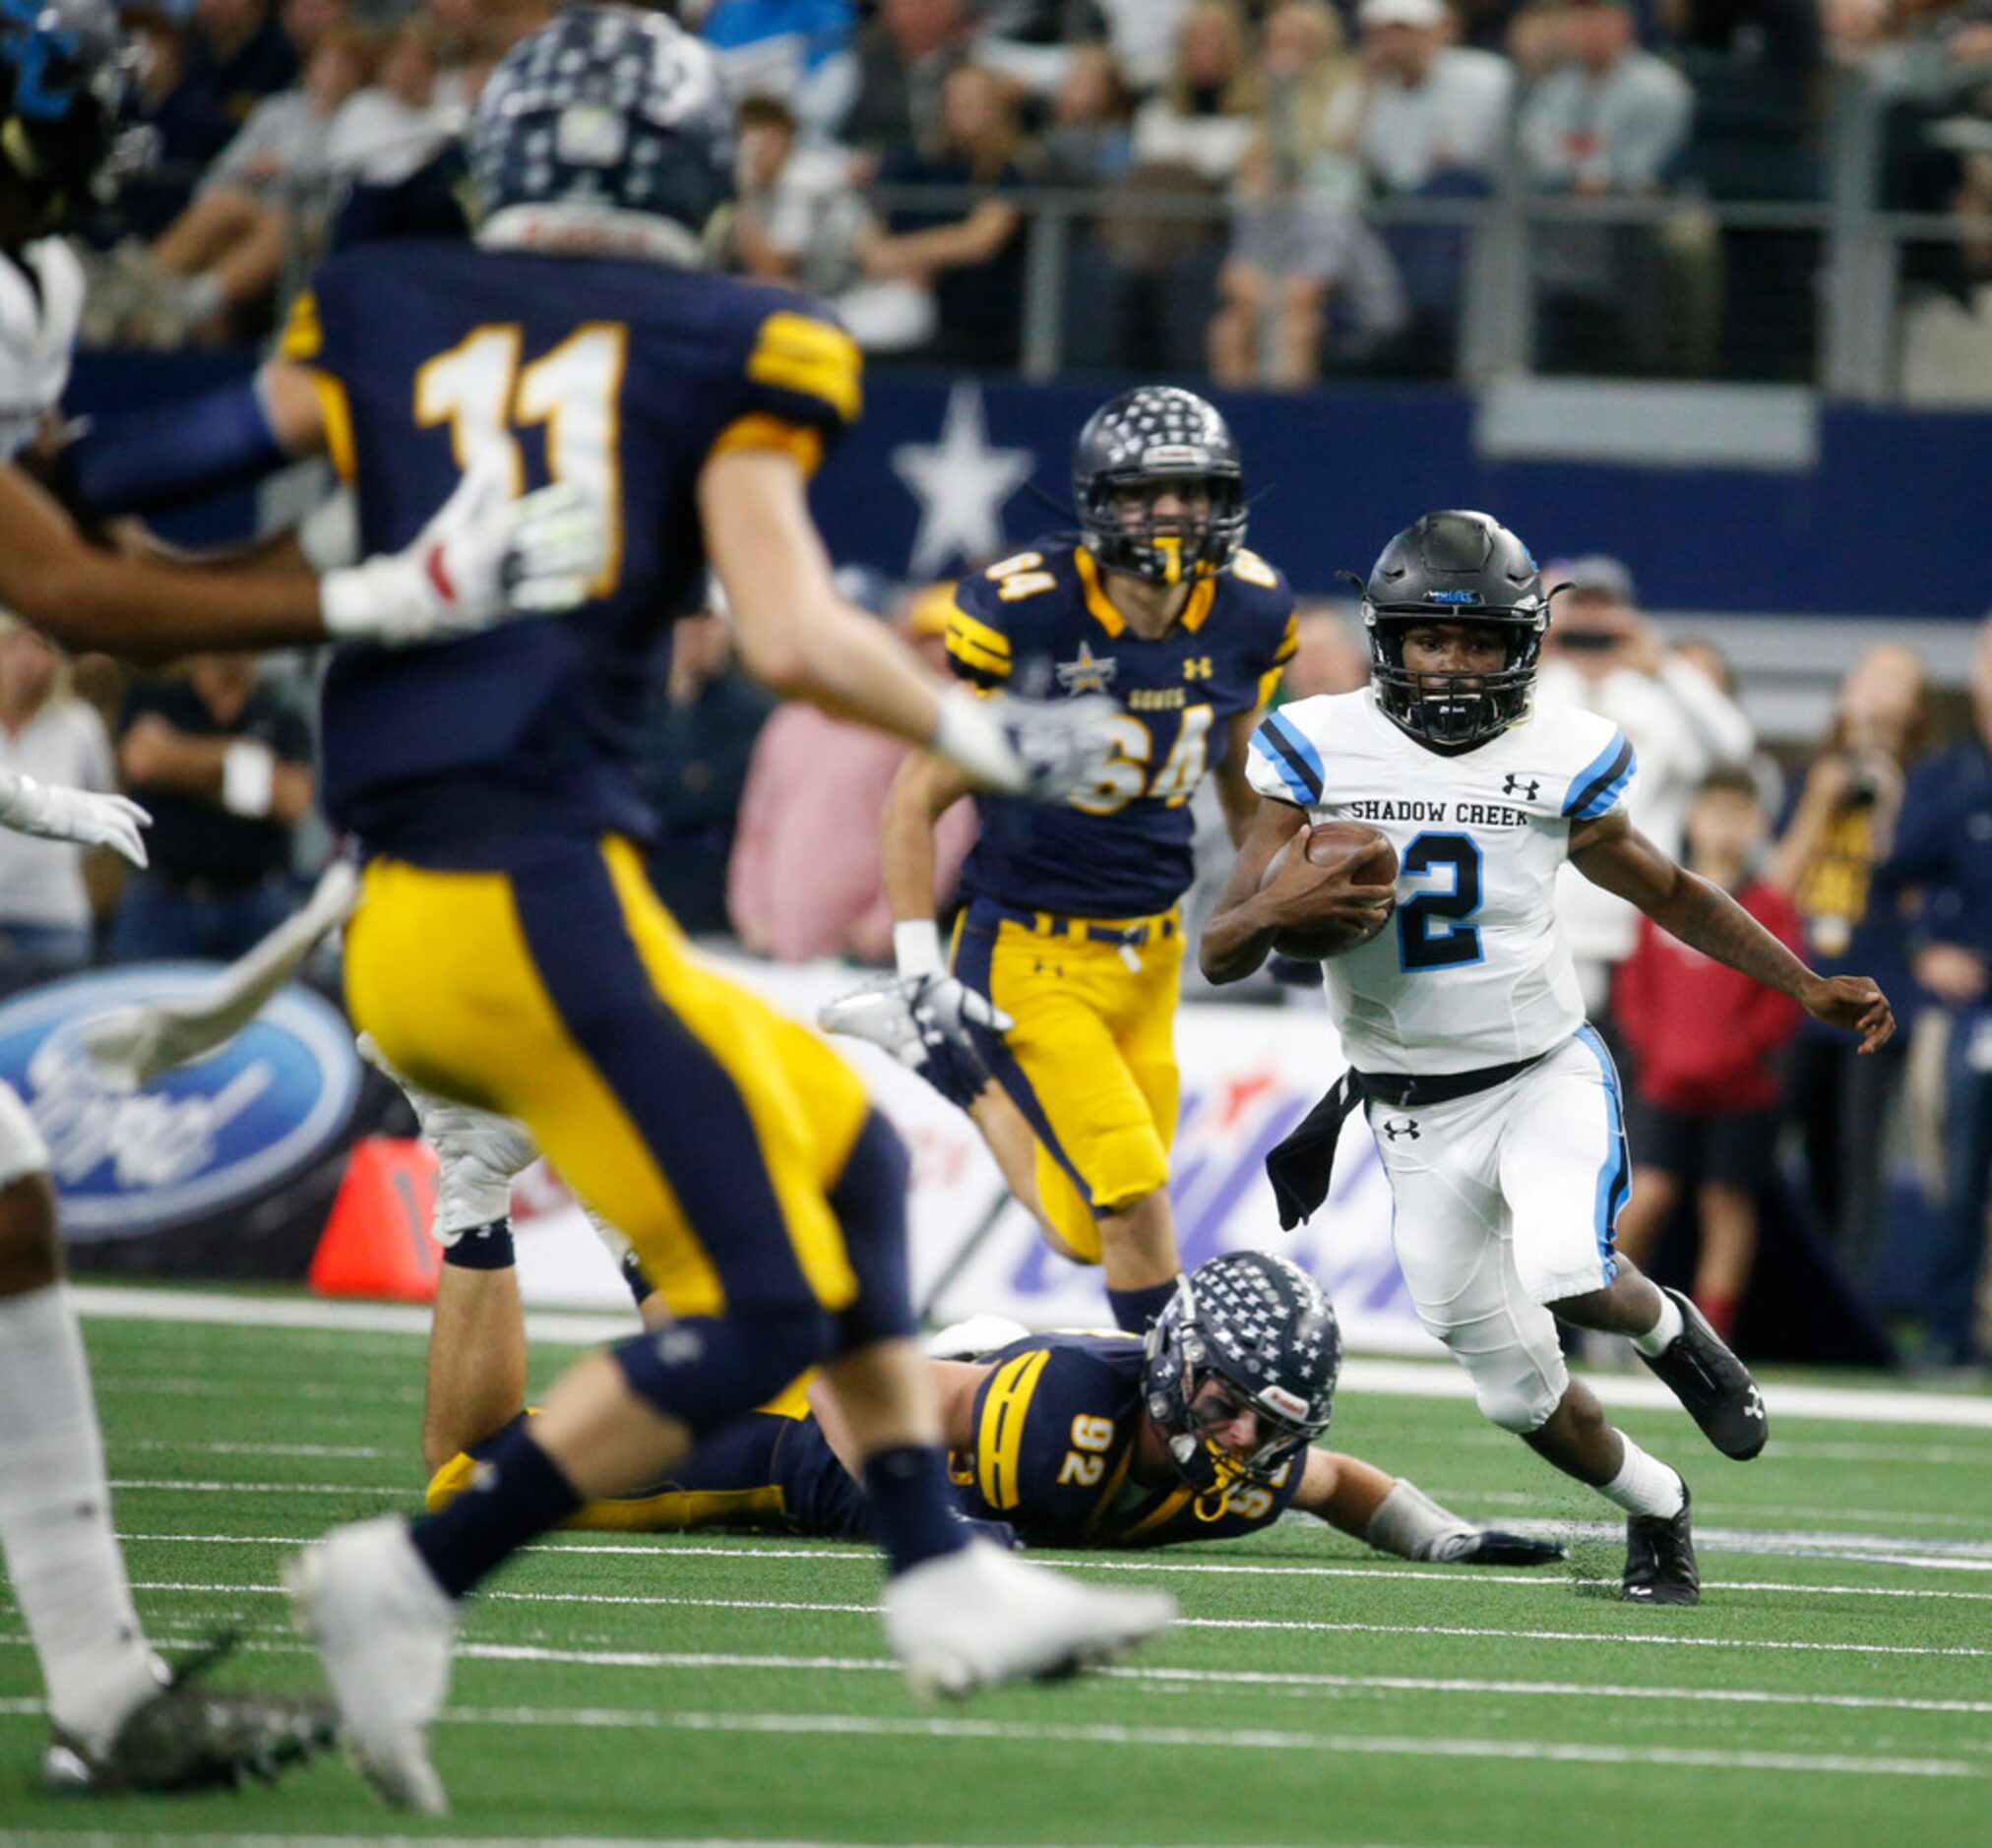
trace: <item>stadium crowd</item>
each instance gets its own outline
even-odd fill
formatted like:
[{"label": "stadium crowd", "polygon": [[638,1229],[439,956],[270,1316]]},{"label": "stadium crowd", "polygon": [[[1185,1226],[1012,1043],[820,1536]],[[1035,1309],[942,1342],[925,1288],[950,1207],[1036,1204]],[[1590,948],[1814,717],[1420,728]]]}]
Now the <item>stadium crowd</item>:
[{"label": "stadium crowd", "polygon": [[[1820,208],[1830,194],[1839,99],[1854,86],[1872,99],[1881,130],[1868,204],[1959,217],[1963,229],[1909,245],[1904,266],[1904,387],[1992,381],[1992,241],[1968,221],[1992,218],[1992,20],[1981,0],[680,0],[673,10],[707,35],[740,112],[739,207],[723,239],[727,264],[830,299],[871,353],[998,365],[1018,358],[1030,213],[1051,198],[1072,228],[1062,276],[1066,363],[1206,374],[1221,384],[1303,384],[1326,373],[1445,374],[1454,370],[1476,204],[1501,191],[1552,214],[1528,222],[1526,254],[1537,370],[1806,380],[1815,374],[1822,239],[1816,222],[1730,222],[1724,206]],[[150,161],[97,228],[90,336],[164,345],[256,338],[339,227],[350,195],[406,195],[462,125],[497,56],[555,10],[540,0],[132,0]]]}]

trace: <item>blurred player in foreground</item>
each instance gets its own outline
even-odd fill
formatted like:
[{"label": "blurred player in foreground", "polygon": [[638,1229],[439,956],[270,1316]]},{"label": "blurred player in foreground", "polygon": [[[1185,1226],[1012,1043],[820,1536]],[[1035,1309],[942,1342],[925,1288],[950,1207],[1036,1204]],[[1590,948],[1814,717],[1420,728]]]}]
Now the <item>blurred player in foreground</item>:
[{"label": "blurred player in foreground", "polygon": [[[571,605],[598,565],[602,525],[569,494],[510,504],[487,476],[467,484],[401,554],[316,577],[299,553],[225,571],[115,556],[93,548],[18,461],[43,435],[67,383],[82,305],[82,269],[59,234],[103,177],[117,145],[125,66],[108,0],[12,0],[0,13],[0,601],[68,647],[156,660],[192,648],[314,644],[339,639],[406,644],[477,628],[519,608]],[[218,1694],[166,1671],[145,1643],[112,1532],[100,1442],[77,1321],[66,1290],[47,1153],[20,1099],[0,1086],[0,1545],[47,1684],[55,1735],[44,1772],[60,1788],[103,1793],[190,1788],[273,1772],[323,1740],[325,1717],[304,1702]],[[0,826],[113,847],[142,866],[141,812],[123,800],[42,787],[23,776],[0,787]]]},{"label": "blurred player in foreground", "polygon": [[[1243,547],[1248,513],[1239,452],[1219,412],[1190,391],[1150,385],[1123,394],[1093,412],[1075,442],[1074,484],[1081,533],[1047,538],[961,584],[948,637],[951,666],[974,686],[1102,694],[1116,705],[1113,753],[1096,779],[1055,807],[978,796],[981,832],[961,876],[966,904],[948,957],[934,924],[935,824],[969,787],[957,769],[930,755],[909,760],[895,785],[884,818],[886,881],[894,912],[898,979],[872,985],[825,1010],[825,1026],[883,1044],[971,1114],[1017,1198],[1033,1212],[1054,1250],[1101,1266],[1116,1324],[1139,1334],[1172,1294],[1180,1265],[1167,1185],[1181,1088],[1172,1035],[1184,947],[1179,900],[1193,880],[1191,798],[1213,772],[1236,842],[1256,806],[1244,772],[1245,746],[1296,643],[1291,594],[1279,573]],[[976,1060],[953,1059],[951,1027],[973,995],[1001,1017],[973,1031]]]},{"label": "blurred player in foreground", "polygon": [[493,472],[510,493],[547,477],[581,488],[609,508],[612,543],[580,613],[427,653],[344,650],[328,673],[324,713],[326,807],[369,856],[345,963],[353,1015],[419,1083],[519,1116],[587,1199],[626,1232],[672,1313],[667,1326],[582,1363],[458,1504],[414,1525],[388,1519],[338,1530],[292,1572],[357,1760],[390,1804],[435,1813],[446,1807],[426,1732],[445,1695],[459,1600],[517,1548],[592,1497],[648,1480],[819,1361],[855,1434],[887,1564],[886,1634],[915,1687],[949,1693],[1092,1661],[1162,1627],[1168,1599],[1073,1585],[974,1544],[954,1513],[905,1290],[903,1151],[829,1046],[697,963],[645,881],[637,846],[649,824],[623,747],[653,653],[711,562],[726,588],[748,667],[778,688],[930,746],[986,786],[1055,798],[1082,778],[1100,746],[1094,713],[942,693],[873,621],[838,602],[804,498],[809,474],[859,405],[858,357],[849,339],[797,296],[702,274],[702,236],[726,188],[725,107],[705,49],[660,17],[600,5],[574,8],[513,52],[485,90],[469,140],[483,215],[475,241],[364,247],[326,266],[260,385],[263,405],[290,453],[328,452],[355,485],[362,539],[409,532],[463,475]]},{"label": "blurred player in foreground", "polygon": [[[1565,860],[1696,950],[1794,998],[1820,1020],[1856,1032],[1870,1051],[1894,1031],[1889,1003],[1870,980],[1818,977],[1724,892],[1674,864],[1628,825],[1623,806],[1636,756],[1609,721],[1572,708],[1533,709],[1533,682],[1550,601],[1523,541],[1484,514],[1445,511],[1420,520],[1386,546],[1363,588],[1373,684],[1362,692],[1303,700],[1270,718],[1251,743],[1250,775],[1264,801],[1199,950],[1212,981],[1235,980],[1259,965],[1282,927],[1345,922],[1359,943],[1325,965],[1330,1008],[1353,1070],[1268,1162],[1289,1225],[1322,1203],[1339,1125],[1362,1102],[1394,1193],[1394,1248],[1421,1321],[1466,1367],[1484,1415],[1629,1514],[1624,1596],[1645,1603],[1694,1605],[1700,1596],[1685,1482],[1609,1424],[1594,1395],[1566,1372],[1554,1322],[1625,1335],[1726,1456],[1756,1456],[1769,1435],[1764,1398],[1747,1371],[1686,1297],[1656,1288],[1612,1249],[1630,1173],[1617,1074],[1591,1028],[1551,903],[1556,871]],[[1269,880],[1275,856],[1311,823],[1367,823],[1387,835],[1401,865],[1398,883],[1353,898],[1344,877],[1292,852]]]}]

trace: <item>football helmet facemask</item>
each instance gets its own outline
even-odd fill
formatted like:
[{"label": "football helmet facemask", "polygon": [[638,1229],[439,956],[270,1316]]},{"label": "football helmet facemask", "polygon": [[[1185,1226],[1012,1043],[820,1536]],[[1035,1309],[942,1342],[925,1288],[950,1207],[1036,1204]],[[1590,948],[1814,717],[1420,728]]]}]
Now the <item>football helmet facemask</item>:
[{"label": "football helmet facemask", "polygon": [[[1230,563],[1243,543],[1247,522],[1240,454],[1224,419],[1206,400],[1180,387],[1145,386],[1128,391],[1095,410],[1081,429],[1074,450],[1074,495],[1086,547],[1102,567],[1169,586],[1216,575]],[[1165,485],[1209,494],[1209,512],[1179,519],[1156,519],[1152,500]]]},{"label": "football helmet facemask", "polygon": [[[1211,1260],[1183,1278],[1148,1332],[1143,1392],[1148,1413],[1163,1434],[1172,1462],[1200,1499],[1214,1494],[1219,1505],[1234,1485],[1267,1483],[1329,1428],[1341,1354],[1340,1334],[1333,1306],[1319,1284],[1286,1259],[1256,1252],[1237,1252]],[[1247,1409],[1256,1417],[1262,1441],[1249,1455],[1224,1449],[1214,1434]]]},{"label": "football helmet facemask", "polygon": [[[1519,537],[1484,513],[1446,510],[1426,516],[1389,541],[1366,582],[1343,575],[1361,590],[1363,622],[1369,638],[1372,685],[1383,712],[1420,744],[1445,756],[1471,750],[1526,717],[1531,709],[1541,643],[1550,621],[1549,603],[1534,560]],[[1404,639],[1412,625],[1437,621],[1478,624],[1498,632],[1506,649],[1504,667],[1492,672],[1468,674],[1409,671],[1404,664]]]}]

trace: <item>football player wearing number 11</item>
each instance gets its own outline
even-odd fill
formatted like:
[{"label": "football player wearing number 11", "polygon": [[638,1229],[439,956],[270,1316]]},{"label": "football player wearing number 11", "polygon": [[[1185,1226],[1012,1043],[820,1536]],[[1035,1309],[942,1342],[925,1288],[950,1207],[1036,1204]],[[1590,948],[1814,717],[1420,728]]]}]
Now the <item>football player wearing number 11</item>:
[{"label": "football player wearing number 11", "polygon": [[[1117,705],[1112,751],[1094,781],[1055,808],[978,797],[981,832],[962,874],[965,904],[949,964],[934,924],[934,823],[968,787],[955,769],[934,756],[909,759],[889,799],[884,823],[886,887],[893,906],[899,979],[833,1004],[822,1023],[887,1045],[971,1113],[1017,1197],[1032,1210],[1054,1250],[1102,1268],[1117,1324],[1139,1334],[1172,1295],[1179,1265],[1167,1192],[1168,1154],[1180,1104],[1172,1029],[1183,949],[1178,901],[1193,878],[1191,797],[1212,770],[1236,841],[1255,803],[1242,770],[1246,743],[1295,644],[1291,595],[1281,575],[1244,548],[1246,506],[1238,452],[1221,415],[1199,396],[1173,387],[1141,387],[1112,400],[1089,417],[1075,443],[1074,487],[1082,532],[1047,539],[962,582],[947,639],[953,667],[975,686],[1076,697],[1103,693]],[[978,1058],[962,1053],[963,1017]]]},{"label": "football player wearing number 11", "polygon": [[1629,1173],[1618,1081],[1603,1044],[1587,1024],[1571,956],[1555,925],[1552,887],[1564,859],[1694,948],[1795,999],[1823,1022],[1856,1032],[1868,1053],[1894,1032],[1890,1005],[1872,980],[1817,976],[1719,889],[1680,868],[1629,826],[1622,804],[1637,768],[1632,749],[1608,720],[1572,708],[1532,709],[1534,677],[1551,599],[1523,541],[1482,513],[1433,513],[1393,538],[1362,587],[1372,685],[1359,693],[1299,701],[1269,719],[1252,740],[1248,774],[1264,800],[1199,950],[1213,981],[1233,981],[1260,964],[1276,930],[1335,909],[1337,873],[1311,869],[1302,855],[1261,892],[1273,856],[1310,822],[1369,822],[1389,835],[1401,862],[1393,925],[1326,965],[1330,1007],[1354,1071],[1269,1162],[1286,1224],[1322,1203],[1340,1121],[1362,1102],[1393,1188],[1395,1251],[1422,1322],[1466,1367],[1482,1413],[1629,1513],[1627,1599],[1691,1606],[1700,1598],[1685,1483],[1609,1424],[1593,1394],[1566,1374],[1553,1321],[1625,1335],[1726,1456],[1755,1457],[1769,1434],[1763,1397],[1749,1374],[1684,1296],[1657,1289],[1612,1248]]}]

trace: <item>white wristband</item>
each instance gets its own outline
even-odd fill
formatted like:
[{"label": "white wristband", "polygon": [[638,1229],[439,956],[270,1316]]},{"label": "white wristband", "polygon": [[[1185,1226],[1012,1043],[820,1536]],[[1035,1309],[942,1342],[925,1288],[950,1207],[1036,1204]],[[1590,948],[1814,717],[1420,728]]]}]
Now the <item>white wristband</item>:
[{"label": "white wristband", "polygon": [[906,979],[941,971],[945,965],[937,923],[931,919],[907,919],[894,923],[893,936],[896,965],[899,975]]},{"label": "white wristband", "polygon": [[221,805],[232,815],[254,818],[268,817],[274,804],[277,760],[271,747],[252,739],[240,739],[226,747],[222,761]]},{"label": "white wristband", "polygon": [[960,687],[943,694],[930,748],[967,773],[976,784],[1006,793],[1021,793],[1025,786],[1025,770],[996,716],[991,703]]}]

